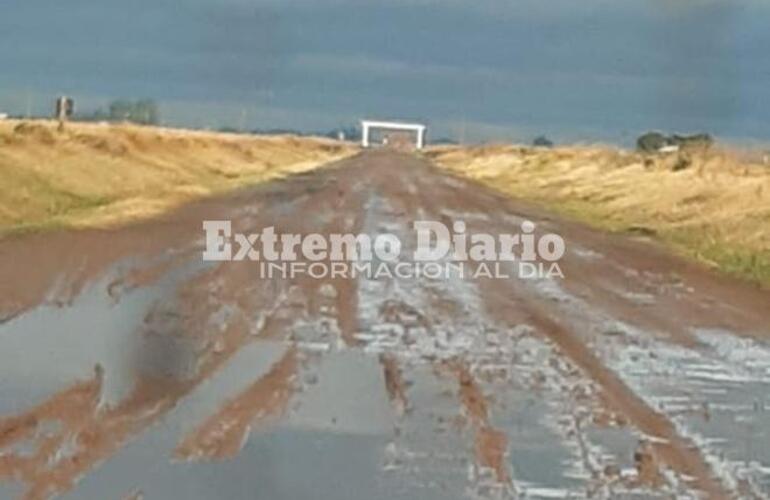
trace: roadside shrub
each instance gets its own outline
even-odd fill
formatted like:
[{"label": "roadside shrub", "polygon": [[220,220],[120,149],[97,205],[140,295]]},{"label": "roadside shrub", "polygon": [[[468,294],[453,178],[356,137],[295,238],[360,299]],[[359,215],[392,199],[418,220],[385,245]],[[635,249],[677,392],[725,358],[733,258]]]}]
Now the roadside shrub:
[{"label": "roadside shrub", "polygon": [[642,152],[647,153],[653,153],[668,145],[667,137],[661,133],[657,132],[648,132],[637,138],[637,149]]},{"label": "roadside shrub", "polygon": [[554,143],[544,135],[541,135],[534,139],[533,144],[533,146],[538,147],[544,147],[549,148],[554,146]]},{"label": "roadside shrub", "polygon": [[640,152],[647,153],[653,153],[658,152],[665,147],[672,146],[679,149],[707,149],[713,144],[714,140],[710,134],[703,133],[688,135],[673,134],[668,136],[658,132],[648,132],[637,138],[637,148]]}]

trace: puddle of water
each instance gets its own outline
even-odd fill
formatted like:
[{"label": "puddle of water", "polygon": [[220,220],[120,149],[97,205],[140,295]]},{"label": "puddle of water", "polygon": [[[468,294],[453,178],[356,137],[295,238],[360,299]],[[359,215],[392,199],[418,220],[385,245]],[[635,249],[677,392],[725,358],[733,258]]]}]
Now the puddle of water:
[{"label": "puddle of water", "polygon": [[524,492],[532,488],[551,488],[559,490],[576,492],[582,489],[584,482],[573,477],[577,472],[573,464],[575,458],[570,450],[565,444],[563,438],[551,429],[546,423],[548,416],[553,410],[546,402],[530,393],[522,391],[510,391],[505,398],[507,411],[504,417],[497,416],[496,423],[497,427],[505,431],[509,440],[509,452],[514,476]]},{"label": "puddle of water", "polygon": [[[162,426],[165,432],[179,439],[196,428],[222,408],[225,403],[249,388],[252,384],[269,371],[271,367],[283,357],[289,348],[288,344],[279,342],[258,340],[248,344],[234,354],[232,358],[214,375],[200,384],[191,395],[186,398],[171,412],[165,417]],[[168,457],[178,442],[168,449],[155,446],[156,453],[163,457]]]},{"label": "puddle of water", "polygon": [[70,308],[41,307],[0,327],[0,338],[3,346],[0,355],[0,414],[18,413],[78,380],[91,379],[98,363],[105,368],[105,396],[118,399],[130,388],[134,374],[130,358],[125,355],[135,348],[136,333],[149,306],[163,294],[159,289],[143,289],[127,296],[116,306],[105,292],[106,283],[97,283],[78,297]]},{"label": "puddle of water", "polygon": [[[385,471],[386,451],[392,438],[391,412],[385,393],[381,370],[376,359],[354,351],[331,352],[325,355],[317,366],[311,362],[309,367],[318,378],[318,383],[307,387],[298,396],[299,404],[285,420],[265,428],[253,430],[240,454],[234,460],[192,463],[171,462],[171,453],[184,433],[205,419],[223,403],[268,370],[286,348],[284,344],[256,342],[242,349],[232,361],[185,400],[161,422],[84,479],[77,489],[64,498],[109,498],[122,491],[141,490],[147,498],[178,498],[207,500],[211,498],[285,500],[312,498],[335,500],[361,498],[362,493],[375,500],[423,498],[427,499],[462,498],[462,488],[457,489],[458,495],[407,481],[405,477]],[[333,417],[337,424],[328,425]]]},{"label": "puddle of water", "polygon": [[146,498],[183,498],[187,500],[208,500],[212,498],[282,500],[292,500],[300,498],[339,499],[358,499],[363,491],[368,498],[395,498],[387,484],[381,481],[381,453],[386,441],[385,436],[369,436],[282,429],[273,432],[254,434],[236,459],[218,462],[198,463],[170,463],[166,457],[160,456],[146,438],[103,466],[97,476],[87,477],[76,491],[65,497],[73,500],[85,498],[112,498],[119,492],[136,488],[142,491]]},{"label": "puddle of water", "polygon": [[632,432],[627,428],[599,427],[594,425],[586,430],[586,434],[590,442],[600,448],[607,463],[613,464],[622,470],[635,470],[635,465],[633,457],[639,443],[639,436]]},{"label": "puddle of water", "polygon": [[410,385],[407,395],[410,409],[404,417],[396,423],[396,432],[386,451],[386,471],[393,481],[417,488],[426,495],[430,494],[437,498],[461,498],[469,483],[469,469],[473,463],[472,434],[454,423],[459,413],[456,382],[450,378],[438,378],[429,365],[420,364],[403,368],[403,375]]},{"label": "puddle of water", "polygon": [[352,434],[384,434],[392,428],[392,413],[385,389],[383,370],[375,356],[362,356],[360,351],[347,350],[345,351],[331,352],[323,356],[318,367],[313,367],[312,372],[318,383],[309,387],[302,395],[295,410],[289,414],[284,425],[296,428],[322,430]]},{"label": "puddle of water", "polygon": [[14,482],[0,482],[0,498],[6,499],[21,498],[24,492],[24,490],[21,484]]},{"label": "puddle of water", "polygon": [[[565,425],[571,421],[577,409],[567,393],[561,391],[571,385],[556,369],[552,361],[554,352],[548,344],[530,335],[528,329],[520,329],[516,334],[515,340],[501,345],[502,350],[509,353],[505,358],[510,359],[505,381],[485,385],[485,392],[492,396],[495,404],[492,408],[491,422],[493,426],[505,432],[508,438],[508,454],[517,490],[527,498],[548,498],[550,494],[557,498],[584,497],[587,476],[575,433]],[[543,380],[542,386],[536,391],[532,385],[535,379]],[[501,336],[506,339],[504,331]]]},{"label": "puddle of water", "polygon": [[107,403],[117,402],[125,396],[132,387],[136,368],[134,358],[128,354],[142,348],[137,332],[152,304],[166,297],[174,296],[177,283],[198,268],[182,266],[171,271],[157,283],[125,293],[117,303],[108,293],[108,286],[115,278],[114,273],[88,287],[67,307],[41,306],[0,326],[0,382],[0,415],[18,413],[41,402],[52,394],[79,380],[91,379],[98,363],[105,371],[103,395]]}]

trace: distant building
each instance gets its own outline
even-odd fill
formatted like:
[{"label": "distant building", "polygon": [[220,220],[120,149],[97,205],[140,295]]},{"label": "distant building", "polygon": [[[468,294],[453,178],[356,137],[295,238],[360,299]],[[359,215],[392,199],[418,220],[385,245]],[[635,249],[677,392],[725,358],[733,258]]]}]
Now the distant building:
[{"label": "distant building", "polygon": [[0,112],[0,120],[4,120],[8,118],[8,114],[6,113]]}]

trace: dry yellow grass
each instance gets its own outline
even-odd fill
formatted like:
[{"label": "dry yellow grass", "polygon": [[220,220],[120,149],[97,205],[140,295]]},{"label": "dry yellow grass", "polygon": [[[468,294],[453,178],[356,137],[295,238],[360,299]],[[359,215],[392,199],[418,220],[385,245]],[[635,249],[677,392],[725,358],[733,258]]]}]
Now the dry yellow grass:
[{"label": "dry yellow grass", "polygon": [[51,227],[103,226],[156,215],[189,200],[311,169],[330,161],[352,154],[355,150],[352,146],[321,139],[286,136],[262,137],[122,125],[68,124],[64,131],[57,131],[57,123],[46,121],[12,121],[0,121],[0,234],[23,230]]},{"label": "dry yellow grass", "polygon": [[[553,210],[603,229],[651,234],[677,251],[732,274],[770,285],[770,167],[762,156],[724,149],[646,157],[638,153],[604,147],[569,147],[548,149],[508,146],[488,146],[472,148],[441,148],[426,153],[439,165],[519,198],[533,201]],[[692,164],[676,172],[674,166],[686,157]]]}]

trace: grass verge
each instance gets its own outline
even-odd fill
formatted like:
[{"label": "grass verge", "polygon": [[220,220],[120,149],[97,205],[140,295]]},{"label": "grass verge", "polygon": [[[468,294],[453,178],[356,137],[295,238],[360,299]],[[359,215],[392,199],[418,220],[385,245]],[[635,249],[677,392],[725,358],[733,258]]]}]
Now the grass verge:
[{"label": "grass verge", "polygon": [[53,121],[7,121],[0,123],[0,235],[53,228],[107,226],[156,215],[193,199],[211,195],[304,171],[351,154],[356,150],[352,146],[324,139],[287,136],[262,137],[133,126],[71,123],[61,132]]},{"label": "grass verge", "polygon": [[450,147],[430,150],[426,153],[437,165],[476,180],[512,196],[536,203],[562,215],[608,231],[650,235],[678,253],[699,261],[728,274],[770,287],[770,169],[767,165],[767,157],[758,152],[730,150],[692,151],[666,155],[644,156],[635,152],[593,146],[546,149],[511,146],[486,146],[470,148]]}]

